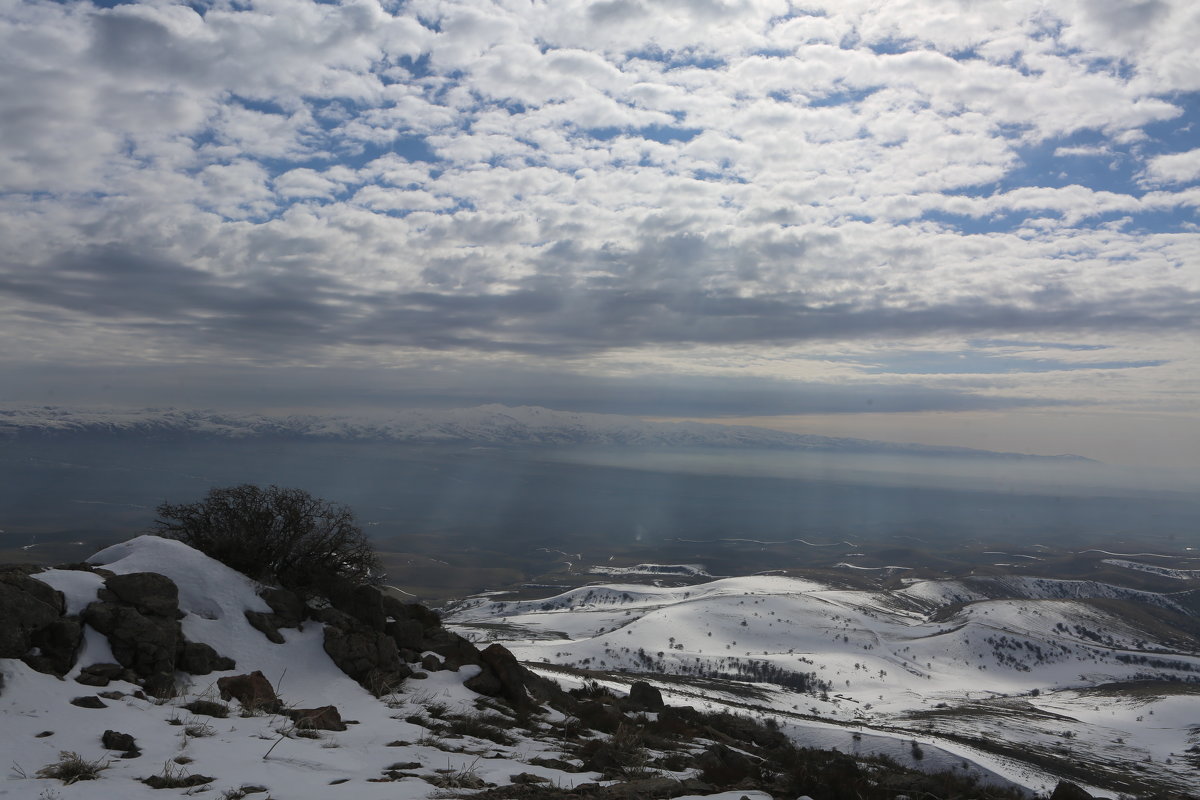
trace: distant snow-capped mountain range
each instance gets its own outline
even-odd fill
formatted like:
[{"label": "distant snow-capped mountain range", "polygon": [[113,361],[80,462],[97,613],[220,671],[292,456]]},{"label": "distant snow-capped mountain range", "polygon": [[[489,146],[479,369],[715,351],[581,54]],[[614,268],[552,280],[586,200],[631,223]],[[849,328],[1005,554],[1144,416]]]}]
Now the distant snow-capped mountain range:
[{"label": "distant snow-capped mountain range", "polygon": [[605,446],[738,448],[954,457],[1089,461],[1075,455],[1039,456],[964,448],[892,443],[861,439],[800,434],[750,426],[692,422],[651,422],[628,416],[560,411],[534,406],[509,407],[495,404],[453,409],[401,409],[383,416],[299,415],[278,416],[175,409],[76,409],[52,406],[23,407],[0,409],[0,438],[63,438],[73,436],[130,436],[152,438],[195,437],[237,439],[270,438],[410,443],[414,444],[463,443],[502,446]]}]

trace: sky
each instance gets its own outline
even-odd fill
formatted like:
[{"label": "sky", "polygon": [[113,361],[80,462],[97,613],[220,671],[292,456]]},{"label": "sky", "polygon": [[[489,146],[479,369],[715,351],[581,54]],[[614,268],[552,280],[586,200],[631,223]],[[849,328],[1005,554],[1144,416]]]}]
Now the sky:
[{"label": "sky", "polygon": [[323,2],[0,2],[0,403],[332,410],[505,403],[672,418],[731,420],[817,433],[1079,455],[1127,463],[1200,468],[1200,5],[1187,0],[883,1],[684,0]]}]

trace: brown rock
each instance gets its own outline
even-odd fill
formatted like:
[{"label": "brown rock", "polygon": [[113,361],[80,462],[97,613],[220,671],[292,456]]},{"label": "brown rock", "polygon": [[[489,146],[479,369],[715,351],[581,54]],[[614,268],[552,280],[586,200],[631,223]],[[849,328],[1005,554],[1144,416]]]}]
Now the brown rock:
[{"label": "brown rock", "polygon": [[105,749],[124,751],[134,751],[139,749],[133,736],[129,734],[118,732],[111,730],[106,730],[102,736],[102,744]]},{"label": "brown rock", "polygon": [[347,727],[340,717],[340,713],[335,706],[329,705],[323,707],[308,709],[286,709],[281,713],[293,720],[297,728],[304,729],[312,729],[336,731],[345,731]]},{"label": "brown rock", "polygon": [[217,683],[221,698],[225,700],[236,699],[243,708],[250,710],[278,711],[281,705],[270,683],[261,672],[256,670],[252,673],[235,676],[227,676],[218,679]]}]

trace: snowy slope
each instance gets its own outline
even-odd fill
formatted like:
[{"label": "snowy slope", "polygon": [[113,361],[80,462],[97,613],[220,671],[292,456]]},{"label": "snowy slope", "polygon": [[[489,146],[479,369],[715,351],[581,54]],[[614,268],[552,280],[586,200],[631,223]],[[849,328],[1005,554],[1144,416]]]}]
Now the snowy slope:
[{"label": "snowy slope", "polygon": [[[1190,745],[1187,712],[1147,724],[1145,715],[1076,713],[1078,692],[1092,686],[1149,678],[1200,682],[1200,653],[1162,654],[1152,634],[1087,602],[1086,597],[1137,599],[1150,608],[1175,606],[1169,599],[1091,582],[1017,578],[999,581],[918,581],[895,593],[834,589],[810,580],[764,576],[726,579],[680,588],[617,585],[581,587],[551,598],[517,602],[481,597],[460,604],[449,618],[464,631],[479,623],[503,623],[491,629],[518,657],[530,663],[567,664],[617,675],[627,672],[662,676],[660,686],[694,703],[699,697],[751,704],[809,727],[827,719],[845,740],[850,729],[908,742],[915,735],[1036,790],[1052,786],[1055,776],[1000,754],[1005,741],[1020,750],[1023,730],[1040,731],[1046,750],[1058,758],[1066,730],[1076,762],[1103,764],[1123,759],[1111,743],[1120,738],[1128,752],[1152,756],[1154,766],[1143,765],[1165,782],[1185,784],[1186,766],[1179,757]],[[1167,700],[1200,715],[1199,693]],[[1028,704],[1034,696],[1046,707],[1066,709],[1043,721]],[[969,739],[998,738],[990,753],[971,748]],[[752,681],[756,696],[747,702],[745,685],[727,680]],[[1018,710],[994,703],[1016,698],[1025,705]]]},{"label": "snowy slope", "polygon": [[[193,678],[180,696],[164,704],[135,695],[137,686],[115,680],[108,688],[124,695],[103,700],[107,708],[81,708],[68,702],[76,696],[95,696],[98,690],[71,681],[82,665],[113,660],[105,638],[89,628],[80,663],[65,681],[35,671],[14,659],[0,659],[0,737],[4,758],[0,798],[140,798],[158,800],[181,792],[154,790],[138,779],[166,773],[213,776],[205,797],[236,796],[242,786],[266,786],[272,798],[326,798],[334,784],[349,798],[398,800],[429,797],[440,790],[421,776],[463,773],[504,786],[518,772],[543,776],[562,788],[599,779],[597,773],[569,772],[527,763],[538,755],[560,757],[562,753],[536,738],[523,737],[508,745],[466,737],[453,742],[432,741],[426,728],[405,719],[428,713],[435,702],[441,714],[475,713],[480,696],[462,686],[479,668],[432,672],[423,680],[409,679],[406,693],[382,703],[341,672],[323,651],[323,625],[308,621],[301,630],[284,629],[285,644],[273,644],[245,621],[245,610],[268,610],[250,580],[178,542],[146,536],[101,551],[91,562],[115,573],[158,572],[178,584],[184,633],[193,641],[203,641],[237,660],[236,670]],[[220,718],[192,714],[181,706],[196,698],[215,700],[217,677],[262,670],[288,706],[309,708],[335,704],[344,719],[357,721],[344,732],[322,732],[315,738],[298,737],[290,721],[276,714],[236,715]],[[78,611],[97,597],[101,576],[72,570],[50,570],[34,576],[64,593],[71,611]],[[71,784],[35,777],[38,770],[57,761],[64,750],[106,765],[99,780]],[[133,735],[143,754],[127,759],[101,746],[101,735],[109,729]],[[398,762],[414,777],[377,781]],[[758,800],[770,800],[761,793],[750,793]]]}]

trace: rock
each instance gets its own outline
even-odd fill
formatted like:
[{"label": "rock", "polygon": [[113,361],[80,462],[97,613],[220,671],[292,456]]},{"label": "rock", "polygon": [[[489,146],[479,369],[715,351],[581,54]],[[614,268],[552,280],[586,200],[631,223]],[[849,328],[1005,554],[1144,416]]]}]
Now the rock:
[{"label": "rock", "polygon": [[90,604],[84,612],[82,620],[107,637],[113,655],[121,665],[134,671],[138,677],[162,683],[164,675],[172,675],[175,669],[175,656],[181,635],[178,620],[173,617],[145,614],[131,606],[101,601]]},{"label": "rock", "polygon": [[586,771],[597,772],[603,774],[608,774],[612,771],[618,769],[622,763],[620,758],[611,744],[603,741],[584,759],[583,766]]},{"label": "rock", "polygon": [[1055,788],[1049,800],[1093,800],[1093,796],[1089,793],[1077,785],[1067,781],[1060,781]]},{"label": "rock", "polygon": [[328,705],[323,707],[308,709],[286,709],[281,713],[292,719],[298,729],[313,729],[335,731],[347,731],[347,726],[342,720],[336,706]]},{"label": "rock", "polygon": [[401,661],[394,641],[386,635],[359,623],[343,620],[344,626],[326,623],[324,639],[324,650],[341,670],[373,693],[380,694],[393,688],[411,674],[411,670]]},{"label": "rock", "polygon": [[544,783],[549,783],[550,779],[546,777],[526,772],[510,775],[510,782],[514,784],[526,785]]},{"label": "rock", "polygon": [[83,667],[80,673],[75,679],[80,684],[99,687],[107,686],[109,682],[118,678],[123,674],[124,668],[117,664],[105,663],[100,663]]},{"label": "rock", "polygon": [[251,626],[263,633],[270,641],[276,644],[283,644],[285,640],[278,630],[278,627],[275,622],[277,616],[270,613],[245,610],[244,615]]},{"label": "rock", "polygon": [[181,642],[181,646],[177,654],[177,669],[196,675],[206,675],[214,671],[224,671],[234,669],[236,665],[233,660],[219,655],[212,647],[205,643]]},{"label": "rock", "polygon": [[[464,682],[464,686],[480,693],[490,696],[503,696],[516,710],[527,710],[534,705],[525,687],[525,671],[509,650],[498,643],[494,643],[480,653],[483,669],[479,675]],[[498,680],[499,690],[495,689]]]},{"label": "rock", "polygon": [[26,655],[32,647],[32,634],[59,620],[66,611],[63,595],[46,584],[17,571],[0,573],[0,607],[5,610],[0,616],[0,658],[20,658]]},{"label": "rock", "polygon": [[115,575],[105,580],[105,588],[114,594],[121,603],[132,606],[143,614],[174,618],[179,615],[178,602],[178,588],[171,579],[156,573],[144,572]]},{"label": "rock", "polygon": [[473,644],[461,636],[445,629],[438,628],[431,631],[426,631],[426,638],[421,649],[431,651],[442,657],[446,669],[457,671],[461,666],[469,664],[482,664],[480,652]]},{"label": "rock", "polygon": [[300,597],[294,592],[280,588],[265,588],[258,593],[271,608],[276,618],[276,627],[283,627],[296,628],[300,626],[305,614],[305,606]]},{"label": "rock", "polygon": [[438,614],[425,606],[415,603],[405,603],[391,596],[383,595],[382,600],[384,612],[395,621],[409,620],[417,622],[424,629],[432,629],[441,627],[441,620]]},{"label": "rock", "polygon": [[629,705],[636,709],[654,712],[661,711],[665,706],[661,693],[658,689],[643,681],[637,681],[631,685],[627,700]]},{"label": "rock", "polygon": [[139,750],[135,740],[132,735],[111,730],[106,730],[102,736],[102,743],[103,747],[110,750],[129,751]]},{"label": "rock", "polygon": [[682,779],[681,786],[687,792],[693,794],[705,795],[715,793],[717,788],[695,777]]},{"label": "rock", "polygon": [[724,745],[714,743],[695,760],[696,767],[700,769],[703,780],[718,786],[727,786],[738,783],[747,778],[758,774],[757,764],[749,757]]},{"label": "rock", "polygon": [[110,679],[99,675],[82,672],[75,678],[76,682],[82,685],[94,687],[102,687],[106,686],[110,683]]},{"label": "rock", "polygon": [[329,591],[329,599],[332,605],[373,630],[382,631],[387,621],[387,615],[384,610],[383,595],[375,586],[340,584]]},{"label": "rock", "polygon": [[421,661],[421,668],[429,672],[441,671],[443,668],[443,662],[435,655],[431,653],[425,656]]},{"label": "rock", "polygon": [[259,670],[252,673],[219,678],[217,684],[222,700],[236,699],[246,710],[262,710],[270,712],[277,712],[281,705],[270,683]]},{"label": "rock", "polygon": [[107,705],[97,696],[92,695],[90,696],[82,696],[73,698],[70,702],[73,705],[83,708],[98,709],[107,708]]},{"label": "rock", "polygon": [[418,620],[402,619],[387,623],[385,627],[385,633],[390,636],[401,650],[410,650],[420,652],[423,648],[425,633],[425,629]]},{"label": "rock", "polygon": [[305,615],[305,605],[296,593],[280,588],[265,588],[258,593],[271,608],[272,612],[244,611],[245,615],[250,624],[265,635],[272,643],[283,644],[285,640],[278,628],[299,628]]},{"label": "rock", "polygon": [[26,655],[23,660],[31,667],[41,672],[62,676],[71,670],[83,638],[83,629],[78,617],[62,617],[42,628],[33,632],[30,637],[31,646],[37,649],[38,655]]},{"label": "rock", "polygon": [[489,669],[484,668],[475,676],[465,681],[463,685],[475,692],[490,697],[498,697],[503,693],[504,687],[498,676]]}]

